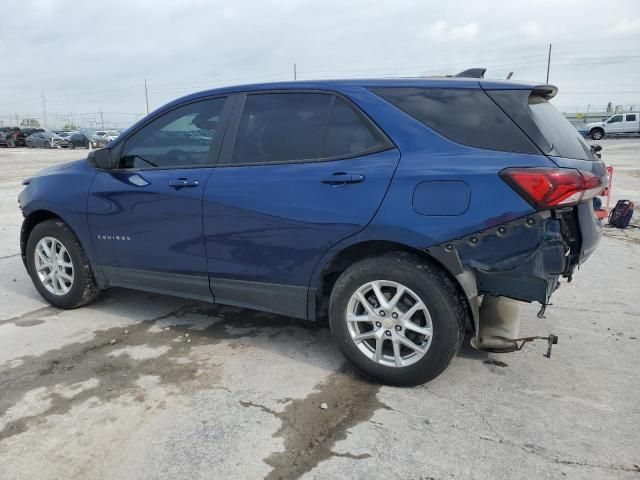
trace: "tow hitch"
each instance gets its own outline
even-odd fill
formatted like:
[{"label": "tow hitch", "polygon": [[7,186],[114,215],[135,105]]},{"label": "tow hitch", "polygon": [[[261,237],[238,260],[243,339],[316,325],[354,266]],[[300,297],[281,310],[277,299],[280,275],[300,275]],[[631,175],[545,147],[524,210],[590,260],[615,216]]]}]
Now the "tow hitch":
[{"label": "tow hitch", "polygon": [[550,358],[553,345],[558,344],[558,338],[554,333],[547,336],[518,337],[520,323],[519,302],[505,297],[484,296],[480,310],[479,321],[476,330],[476,335],[472,342],[473,347],[481,350],[498,353],[507,353],[521,350],[526,344],[535,340],[546,340],[548,345],[545,357]]}]

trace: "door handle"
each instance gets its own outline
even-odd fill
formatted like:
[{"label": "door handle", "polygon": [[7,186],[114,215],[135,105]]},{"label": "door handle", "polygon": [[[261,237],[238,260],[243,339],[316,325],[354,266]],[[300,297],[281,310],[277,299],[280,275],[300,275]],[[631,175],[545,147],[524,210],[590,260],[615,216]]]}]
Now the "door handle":
[{"label": "door handle", "polygon": [[335,186],[358,183],[362,182],[365,178],[364,175],[358,174],[353,174],[342,172],[336,172],[330,176],[322,179],[322,183]]},{"label": "door handle", "polygon": [[194,179],[180,178],[178,179],[169,181],[168,185],[173,188],[178,189],[184,188],[195,187],[199,186],[199,181]]}]

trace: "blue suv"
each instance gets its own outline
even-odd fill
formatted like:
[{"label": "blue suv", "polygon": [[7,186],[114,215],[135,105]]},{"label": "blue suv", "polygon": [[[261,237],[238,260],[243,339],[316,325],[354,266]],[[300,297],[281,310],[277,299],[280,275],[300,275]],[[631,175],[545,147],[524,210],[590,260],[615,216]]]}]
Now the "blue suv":
[{"label": "blue suv", "polygon": [[550,102],[556,87],[523,82],[447,77],[442,78],[295,82],[231,87],[197,93],[172,102],[148,115],[103,149],[91,151],[88,159],[52,167],[25,181],[19,200],[24,217],[20,240],[23,261],[39,293],[58,308],[75,308],[95,300],[101,290],[116,286],[250,308],[310,320],[328,316],[333,335],[345,356],[363,373],[384,383],[404,385],[426,382],[443,371],[461,345],[465,329],[474,332],[473,346],[496,351],[514,350],[515,339],[482,329],[500,316],[501,300],[547,303],[562,276],[570,280],[575,269],[596,249],[601,230],[590,200],[602,190],[606,176],[604,163]]}]

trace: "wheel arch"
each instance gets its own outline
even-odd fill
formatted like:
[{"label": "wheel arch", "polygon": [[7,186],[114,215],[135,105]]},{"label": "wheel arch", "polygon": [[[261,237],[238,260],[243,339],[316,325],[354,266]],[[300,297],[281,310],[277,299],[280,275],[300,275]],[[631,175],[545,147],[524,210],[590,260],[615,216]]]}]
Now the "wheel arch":
[{"label": "wheel arch", "polygon": [[[461,297],[465,299],[468,318],[472,319],[474,315],[471,305],[471,298],[461,283],[459,277],[442,262],[426,251],[398,242],[386,240],[367,240],[351,244],[338,251],[325,263],[316,280],[315,289],[309,290],[314,297],[309,303],[309,319],[316,319],[325,316],[328,310],[328,300],[334,285],[341,274],[351,265],[356,262],[364,259],[394,252],[405,252],[414,254],[422,259],[426,263],[439,269],[449,276],[458,290]],[[471,321],[468,326],[472,326]]]},{"label": "wheel arch", "polygon": [[26,248],[28,240],[33,229],[38,224],[51,219],[57,219],[64,221],[60,216],[48,210],[36,210],[27,215],[23,221],[20,234],[20,244],[21,254],[23,262],[26,267]]}]

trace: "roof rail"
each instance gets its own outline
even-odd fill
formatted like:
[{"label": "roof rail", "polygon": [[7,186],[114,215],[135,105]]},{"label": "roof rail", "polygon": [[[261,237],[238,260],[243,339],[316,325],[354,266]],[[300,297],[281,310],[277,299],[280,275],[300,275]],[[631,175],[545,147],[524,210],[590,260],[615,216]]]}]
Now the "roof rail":
[{"label": "roof rail", "polygon": [[463,71],[453,76],[455,77],[472,78],[484,78],[484,75],[486,71],[486,68],[472,68]]}]

